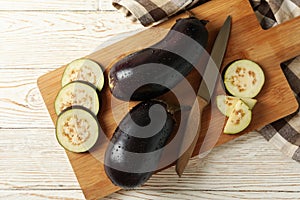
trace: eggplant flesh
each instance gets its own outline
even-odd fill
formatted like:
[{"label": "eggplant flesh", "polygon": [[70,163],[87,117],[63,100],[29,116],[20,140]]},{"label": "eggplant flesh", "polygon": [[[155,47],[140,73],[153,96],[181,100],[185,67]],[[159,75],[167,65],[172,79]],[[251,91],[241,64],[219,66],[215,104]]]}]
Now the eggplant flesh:
[{"label": "eggplant flesh", "polygon": [[[112,182],[114,184],[125,189],[131,189],[142,185],[149,179],[158,166],[161,158],[161,153],[174,127],[174,121],[171,114],[167,112],[165,103],[155,101],[145,101],[147,102],[142,102],[133,108],[123,119],[115,131],[110,143],[107,148],[104,161],[104,168],[107,175]],[[156,120],[153,118],[161,118],[158,116],[163,116],[164,120]],[[152,127],[160,127],[158,129]]]},{"label": "eggplant flesh", "polygon": [[238,101],[234,107],[234,108],[230,114],[228,119],[224,128],[224,133],[227,134],[235,134],[240,132],[247,128],[251,121],[252,117],[252,112],[248,106],[241,100],[238,100]]},{"label": "eggplant flesh", "polygon": [[208,55],[205,49],[208,39],[208,33],[205,27],[206,21],[200,20],[194,17],[188,17],[190,18],[179,19],[164,38],[157,43],[149,47],[133,53],[126,56],[114,64],[112,66],[109,72],[109,85],[112,93],[116,98],[127,101],[129,100],[142,101],[151,99],[162,95],[170,90],[180,82],[186,75],[190,73],[193,68],[204,68],[207,62],[203,62],[203,57]]},{"label": "eggplant flesh", "polygon": [[63,87],[64,86],[71,82],[78,81],[84,81],[91,84],[95,87],[100,91],[102,90],[104,83],[104,77],[101,66],[99,64],[92,60],[87,58],[82,58],[73,61],[67,65],[64,71],[61,82]]},{"label": "eggplant flesh", "polygon": [[78,81],[74,81],[69,83],[62,88],[61,89],[57,95],[54,105],[57,116],[58,115],[65,109],[72,106],[82,106],[88,109],[96,115],[98,115],[97,114],[99,110],[100,104],[97,92],[96,91],[91,85],[85,82]]},{"label": "eggplant flesh", "polygon": [[258,64],[253,61],[245,59],[243,59],[235,61],[228,66],[224,74],[224,84],[228,92],[234,96],[239,97],[243,97],[252,98],[258,95],[264,85],[265,79],[264,73],[262,69]]},{"label": "eggplant flesh", "polygon": [[79,153],[85,152],[91,149],[96,143],[98,139],[100,128],[97,118],[91,111],[84,107],[80,106],[72,106],[74,107],[69,107],[62,112],[58,117],[56,124],[56,137],[60,145],[67,150],[72,152]]}]

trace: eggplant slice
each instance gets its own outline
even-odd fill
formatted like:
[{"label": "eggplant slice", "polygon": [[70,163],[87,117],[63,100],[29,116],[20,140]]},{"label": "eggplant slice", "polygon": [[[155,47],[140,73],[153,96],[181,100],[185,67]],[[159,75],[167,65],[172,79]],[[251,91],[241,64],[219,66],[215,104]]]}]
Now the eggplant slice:
[{"label": "eggplant slice", "polygon": [[229,117],[224,129],[224,133],[229,134],[235,134],[240,132],[246,128],[247,128],[251,121],[252,117],[252,112],[250,109],[242,100],[238,100],[238,102],[237,102],[229,116]]},{"label": "eggplant slice", "polygon": [[241,100],[252,110],[255,105],[258,102],[256,101],[258,100],[244,97],[238,98],[240,97],[238,97],[223,95],[218,95],[216,98],[217,106],[221,113],[229,117],[229,116],[234,108],[236,104],[239,100]]},{"label": "eggplant slice", "polygon": [[90,110],[93,114],[97,115],[97,114],[99,110],[99,101],[97,93],[95,89],[91,86],[82,82],[75,81],[68,84],[63,87],[59,92],[56,98],[55,103],[55,110],[57,115],[58,115],[65,109],[69,107],[77,105],[82,106]]},{"label": "eggplant slice", "polygon": [[264,72],[263,71],[259,65],[254,62],[249,60],[243,59],[244,60],[239,60],[234,62],[229,66],[225,72],[224,79],[224,83],[227,90],[230,93],[234,96],[239,97],[245,97],[252,98],[256,96],[261,90],[264,84],[265,80]]},{"label": "eggplant slice", "polygon": [[67,65],[63,74],[62,79],[62,86],[64,86],[69,83],[75,81],[79,80],[88,82],[95,86],[99,91],[101,91],[103,87],[104,83],[104,77],[102,69],[100,65],[94,61],[86,58],[82,58],[73,61]]},{"label": "eggplant slice", "polygon": [[97,119],[95,115],[86,109],[82,107],[76,106],[78,107],[72,107],[65,110],[59,115],[56,124],[56,136],[59,143],[62,147],[69,151],[78,153],[85,152],[89,150],[94,146],[97,141],[99,134],[100,127]]}]

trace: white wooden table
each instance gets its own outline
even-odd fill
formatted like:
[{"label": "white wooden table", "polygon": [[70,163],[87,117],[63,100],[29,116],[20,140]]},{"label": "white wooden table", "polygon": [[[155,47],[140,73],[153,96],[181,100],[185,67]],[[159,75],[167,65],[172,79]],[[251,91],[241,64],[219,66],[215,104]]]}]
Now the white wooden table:
[{"label": "white wooden table", "polygon": [[[120,13],[113,10],[108,0],[45,0],[41,1],[35,0],[0,0],[0,137],[0,199],[85,199],[64,151],[56,142],[53,125],[37,87],[36,81],[38,77],[75,59],[88,54],[104,42],[115,40],[114,35],[142,28],[140,24],[133,24],[123,17]],[[109,199],[233,199],[300,199],[300,164],[295,162],[281,154],[277,149],[269,144],[257,133],[250,133],[215,149],[201,162],[196,157],[190,162],[185,174],[181,179],[176,176],[173,168],[161,172],[153,176],[144,187],[134,191],[121,191],[106,198]]]}]

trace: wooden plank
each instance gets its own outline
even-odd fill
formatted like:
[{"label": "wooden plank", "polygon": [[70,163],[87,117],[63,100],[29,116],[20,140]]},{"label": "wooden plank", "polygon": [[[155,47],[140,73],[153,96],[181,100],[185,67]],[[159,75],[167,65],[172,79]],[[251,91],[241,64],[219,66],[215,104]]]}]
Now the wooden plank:
[{"label": "wooden plank", "polygon": [[112,6],[112,1],[110,0],[98,0],[99,10],[109,10],[113,11],[117,9],[116,8]]},{"label": "wooden plank", "polygon": [[[163,190],[159,191],[153,190],[142,190],[140,191],[121,191],[109,196],[110,197],[103,198],[103,200],[113,199],[116,200],[150,200],[154,199],[159,200],[190,200],[191,198],[194,200],[199,200],[203,199],[210,200],[222,200],[227,199],[238,200],[242,199],[247,200],[259,199],[270,200],[278,199],[283,200],[294,200],[299,198],[300,192],[265,192],[245,191],[241,192],[231,191],[203,191],[199,192],[193,191],[183,191]],[[10,191],[4,190],[0,190],[0,198],[7,200],[17,200],[28,199],[33,200],[50,199],[79,200],[85,200],[84,196],[80,190],[53,190],[49,191],[41,190],[34,190],[22,191],[16,190]]]},{"label": "wooden plank", "polygon": [[39,76],[50,71],[49,69],[0,69],[0,128],[21,128],[28,127],[26,128],[41,127],[49,127],[53,128],[54,127],[49,115],[45,109],[45,105],[43,101],[39,91],[37,87],[36,81]]},{"label": "wooden plank", "polygon": [[[0,10],[11,10],[15,11],[30,10],[30,11],[35,10],[97,10],[98,6],[98,0],[78,0],[74,1],[70,0],[42,0],[44,1],[36,0],[19,0],[15,1],[7,0],[0,0]],[[103,1],[107,1],[109,0],[105,0]]]},{"label": "wooden plank", "polygon": [[[187,167],[186,172],[182,178],[178,178],[173,167],[153,175],[146,185],[134,191],[126,191],[122,190],[116,194],[107,197],[107,199],[153,199],[153,197],[162,198],[175,198],[189,199],[190,195],[198,199],[218,197],[219,198],[226,196],[234,198],[231,194],[238,197],[257,198],[267,195],[266,197],[281,197],[280,194],[287,194],[286,198],[292,198],[294,194],[300,193],[300,169],[299,164],[284,156],[274,147],[269,144],[264,138],[257,133],[250,133],[219,147],[214,148],[211,152],[202,162],[197,158],[193,158]],[[0,143],[0,198],[5,197],[13,199],[17,193],[20,198],[36,194],[42,195],[43,198],[54,198],[51,194],[58,197],[71,194],[68,191],[73,191],[79,195],[69,196],[73,198],[83,199],[81,190],[64,151],[58,144],[54,136],[54,129],[29,129],[5,130],[1,129],[0,134],[1,138]],[[252,195],[247,197],[247,194]]]},{"label": "wooden plank", "polygon": [[53,189],[62,190],[71,189],[69,190],[80,189],[79,185],[64,151],[57,142],[55,136],[55,129],[0,129],[0,134],[1,138],[0,145],[0,189],[31,190],[31,189],[44,190],[49,190]]},{"label": "wooden plank", "polygon": [[159,191],[153,190],[141,190],[139,191],[131,191],[123,192],[125,191],[120,191],[107,197],[102,199],[126,200],[139,200],[141,199],[146,200],[150,200],[154,199],[159,200],[191,200],[189,199],[198,200],[196,199],[203,200],[201,199],[210,200],[216,200],[233,199],[238,200],[242,199],[245,200],[252,199],[250,200],[257,199],[272,200],[276,199],[287,200],[285,199],[293,200],[299,198],[299,192],[281,192],[247,191],[240,192],[232,191],[210,191],[212,190],[204,191],[188,191],[182,190],[184,191],[163,190]]},{"label": "wooden plank", "polygon": [[[229,14],[232,16],[233,20],[232,30],[224,63],[225,64],[237,59],[245,58],[253,60],[259,63],[262,67],[265,73],[267,81],[261,93],[257,98],[259,103],[253,111],[253,116],[251,124],[242,132],[245,133],[265,125],[285,116],[297,110],[298,104],[280,68],[279,64],[290,56],[295,56],[300,48],[299,41],[297,37],[300,31],[300,18],[296,19],[291,22],[278,26],[272,31],[265,32],[261,28],[257,20],[249,3],[244,0],[237,0],[230,3],[222,1],[211,1],[195,9],[193,13],[200,18],[209,19],[210,21],[207,27],[210,33],[210,42],[213,36]],[[68,155],[78,179],[85,194],[88,199],[99,198],[117,190],[109,181],[104,172],[102,163],[91,154],[76,154],[68,152]],[[146,47],[162,38],[166,34],[167,30],[158,28],[146,31],[136,35],[109,47],[96,52],[88,56],[104,66],[108,66],[115,58],[127,52]],[[64,67],[41,77],[38,82],[42,94],[51,116],[54,122],[56,121],[56,115],[53,108],[54,99],[60,88],[60,80]],[[219,113],[215,107],[212,107],[213,118],[208,115],[204,115],[202,134],[194,154],[198,152],[206,132],[210,137],[220,133],[217,127],[222,127],[224,123],[224,117]],[[105,133],[109,138],[115,129],[117,122],[113,116],[110,108],[111,104],[104,102],[111,102],[111,96],[108,88],[106,86],[103,91],[103,109],[99,118],[101,126],[105,128]],[[225,143],[241,135],[228,135],[222,134],[219,138],[218,145]],[[281,43],[276,42],[281,35],[282,31],[293,42]],[[192,73],[187,78],[196,89],[199,81]],[[105,145],[98,145],[93,152],[101,156],[105,150]],[[168,28],[174,23],[175,19],[173,19],[159,26],[161,28]],[[117,118],[121,119],[125,112],[119,112]],[[94,175],[94,170],[103,172],[102,174]],[[287,29],[293,29],[294,33],[285,31],[283,27]],[[118,101],[116,105],[122,107],[122,102]],[[245,10],[242,14],[236,10]],[[93,179],[87,178],[93,175]],[[273,67],[276,62],[277,67]],[[165,99],[169,99],[166,94]],[[187,16],[185,14],[179,17]],[[285,95],[281,94],[285,91]],[[259,112],[262,110],[266,112]]]},{"label": "wooden plank", "polygon": [[117,41],[122,37],[121,33],[125,34],[124,37],[128,35],[126,32],[144,28],[140,24],[132,23],[126,19],[118,12],[104,12],[100,11],[86,12],[6,12],[0,12],[0,37],[4,39],[0,48],[1,52],[0,57],[0,68],[50,68],[54,69],[79,57],[89,54],[101,46],[106,46]]},{"label": "wooden plank", "polygon": [[1,190],[0,188],[0,199],[11,200],[21,200],[25,199],[36,200],[48,199],[57,200],[83,200],[85,199],[81,191],[82,190],[25,190],[27,191],[21,190]]},{"label": "wooden plank", "polygon": [[[160,172],[153,176],[145,186],[144,189],[151,188],[177,190],[194,190],[235,191],[299,191],[299,183],[300,177],[295,176],[300,170],[298,163],[284,156],[274,147],[269,144],[258,134],[253,132],[246,135],[242,136],[232,141],[215,148],[202,160],[196,157],[189,162],[184,175],[180,178],[176,177],[174,167]],[[165,177],[169,177],[163,181]],[[250,149],[248,144],[251,144]]]}]

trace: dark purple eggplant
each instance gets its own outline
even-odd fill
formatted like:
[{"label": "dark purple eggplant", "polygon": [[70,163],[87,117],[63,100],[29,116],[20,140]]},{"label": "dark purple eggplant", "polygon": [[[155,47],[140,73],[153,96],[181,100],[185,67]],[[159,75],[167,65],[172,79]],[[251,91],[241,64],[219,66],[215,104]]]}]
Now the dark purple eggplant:
[{"label": "dark purple eggplant", "polygon": [[167,107],[164,103],[152,100],[152,101],[141,102],[130,111],[123,119],[115,131],[110,143],[106,149],[104,163],[104,168],[107,175],[112,182],[114,184],[125,189],[131,189],[140,186],[146,182],[157,168],[159,164],[164,147],[173,130],[174,125],[174,121],[171,114],[167,111]]},{"label": "dark purple eggplant", "polygon": [[190,17],[177,20],[175,24],[164,38],[157,43],[149,47],[133,53],[125,57],[113,64],[109,72],[109,85],[112,93],[115,97],[126,101],[130,100],[141,101],[148,100],[159,96],[167,92],[175,86],[195,67],[205,68],[206,64],[203,60],[203,56],[207,56],[205,49],[208,39],[208,32],[205,26],[208,21],[200,20],[194,17]]}]

